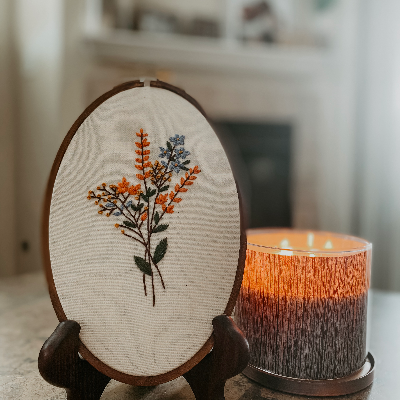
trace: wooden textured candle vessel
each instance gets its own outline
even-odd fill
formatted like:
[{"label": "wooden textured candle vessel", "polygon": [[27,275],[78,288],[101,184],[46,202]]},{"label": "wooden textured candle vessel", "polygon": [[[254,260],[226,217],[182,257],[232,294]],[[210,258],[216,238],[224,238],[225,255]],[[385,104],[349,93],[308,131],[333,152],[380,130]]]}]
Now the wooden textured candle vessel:
[{"label": "wooden textured candle vessel", "polygon": [[373,357],[366,352],[367,295],[370,282],[371,244],[358,238],[321,232],[306,232],[286,230],[254,230],[248,232],[248,243],[246,265],[242,286],[235,312],[235,320],[248,338],[251,352],[250,366],[243,372],[249,377],[276,389],[306,395],[340,395],[357,391],[369,385],[373,378]]}]

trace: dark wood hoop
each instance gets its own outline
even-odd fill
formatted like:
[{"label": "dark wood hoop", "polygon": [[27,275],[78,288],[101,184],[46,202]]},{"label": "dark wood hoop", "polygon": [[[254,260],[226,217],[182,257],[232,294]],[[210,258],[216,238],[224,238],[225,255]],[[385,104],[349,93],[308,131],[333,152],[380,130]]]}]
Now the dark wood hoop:
[{"label": "dark wood hoop", "polygon": [[[104,102],[113,96],[123,91],[138,87],[144,87],[144,83],[139,80],[135,80],[118,85],[101,96],[88,106],[71,127],[60,146],[51,170],[45,194],[42,218],[42,250],[44,266],[49,292],[53,307],[59,321],[66,321],[67,317],[62,307],[55,285],[52,272],[49,247],[49,225],[50,207],[54,185],[59,168],[65,153],[70,143],[80,126],[91,113]],[[137,386],[149,386],[156,385],[170,381],[186,373],[201,361],[211,350],[214,342],[212,334],[200,350],[189,360],[177,368],[164,374],[152,376],[136,376],[123,373],[108,366],[92,354],[80,340],[79,352],[92,366],[105,375],[111,378],[124,383]],[[247,241],[246,236],[241,197],[237,186],[240,212],[240,245],[238,263],[234,284],[227,304],[224,313],[229,316],[233,311],[241,286],[245,264]],[[190,96],[183,90],[167,83],[158,80],[150,82],[150,86],[171,91],[182,97],[196,107],[203,116],[207,117],[204,111],[197,101]]]}]

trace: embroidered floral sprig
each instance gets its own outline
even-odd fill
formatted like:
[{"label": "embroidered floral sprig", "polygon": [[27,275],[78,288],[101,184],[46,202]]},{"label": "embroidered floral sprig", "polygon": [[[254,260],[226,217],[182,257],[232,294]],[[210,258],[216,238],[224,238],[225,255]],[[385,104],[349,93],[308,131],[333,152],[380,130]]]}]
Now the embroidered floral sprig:
[{"label": "embroidered floral sprig", "polygon": [[[114,227],[120,229],[123,235],[139,243],[144,247],[144,256],[134,256],[134,261],[137,267],[143,274],[143,281],[144,293],[147,297],[146,275],[151,277],[153,304],[155,306],[154,270],[156,270],[160,279],[163,289],[165,289],[165,284],[158,265],[164,257],[168,248],[168,241],[167,236],[157,242],[153,255],[151,251],[153,235],[166,231],[170,225],[161,222],[165,214],[173,214],[175,205],[183,200],[181,195],[186,192],[201,171],[197,165],[189,169],[190,160],[186,159],[190,154],[184,147],[185,136],[174,135],[166,143],[166,147],[160,147],[159,157],[163,160],[151,162],[148,135],[141,130],[136,135],[139,140],[135,142],[137,155],[135,167],[138,171],[136,178],[142,183],[132,184],[124,177],[117,185],[103,183],[94,190],[89,190],[87,200],[94,200],[94,204],[99,207],[98,214],[108,216],[118,217],[119,221]],[[177,174],[184,173],[170,191],[173,172]]]}]

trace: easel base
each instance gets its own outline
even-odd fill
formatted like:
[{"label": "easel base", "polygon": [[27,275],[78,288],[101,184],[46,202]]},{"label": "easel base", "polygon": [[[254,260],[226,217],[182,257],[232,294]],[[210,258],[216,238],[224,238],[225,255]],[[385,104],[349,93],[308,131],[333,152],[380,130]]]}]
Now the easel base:
[{"label": "easel base", "polygon": [[375,361],[371,353],[368,353],[363,367],[357,371],[345,377],[336,379],[318,380],[298,379],[275,374],[271,372],[256,367],[252,365],[248,365],[243,372],[244,375],[266,387],[280,391],[299,395],[314,396],[336,396],[345,395],[357,392],[367,387],[373,382]]},{"label": "easel base", "polygon": [[[67,320],[60,323],[54,332],[44,344],[39,355],[39,370],[43,378],[50,384],[67,389],[67,400],[99,400],[110,378],[98,371],[86,361],[81,359],[78,354],[80,326],[76,321]],[[230,317],[221,314],[213,319],[213,325],[214,347],[210,353],[194,367],[183,375],[191,387],[197,400],[224,400],[224,388],[226,380],[240,373],[246,366],[249,360],[249,349],[248,342]]]}]

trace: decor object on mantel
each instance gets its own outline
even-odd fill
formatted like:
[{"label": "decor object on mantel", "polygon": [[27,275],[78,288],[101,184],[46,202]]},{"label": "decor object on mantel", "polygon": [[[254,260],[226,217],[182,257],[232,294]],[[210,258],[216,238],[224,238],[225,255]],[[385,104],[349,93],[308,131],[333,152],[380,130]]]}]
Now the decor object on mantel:
[{"label": "decor object on mantel", "polygon": [[371,243],[355,237],[323,232],[298,231],[287,229],[255,229],[247,232],[248,242],[246,264],[242,286],[235,312],[235,321],[245,334],[250,344],[250,363],[243,373],[250,378],[270,388],[296,394],[316,396],[337,396],[359,391],[372,383],[374,372],[374,360],[371,354],[366,352],[367,295],[370,283]]},{"label": "decor object on mantel", "polygon": [[39,356],[39,370],[45,380],[54,385],[66,388],[70,400],[99,399],[110,378],[132,385],[149,386],[164,383],[183,375],[189,383],[197,399],[223,399],[225,381],[242,371],[249,361],[249,349],[246,339],[230,317],[239,294],[245,262],[246,239],[237,187],[224,149],[197,102],[182,90],[160,81],[137,80],[120,85],[99,98],[87,108],[74,124],[61,145],[50,175],[45,202],[43,226],[43,248],[46,274],[52,303],[60,324],[43,346]]}]

